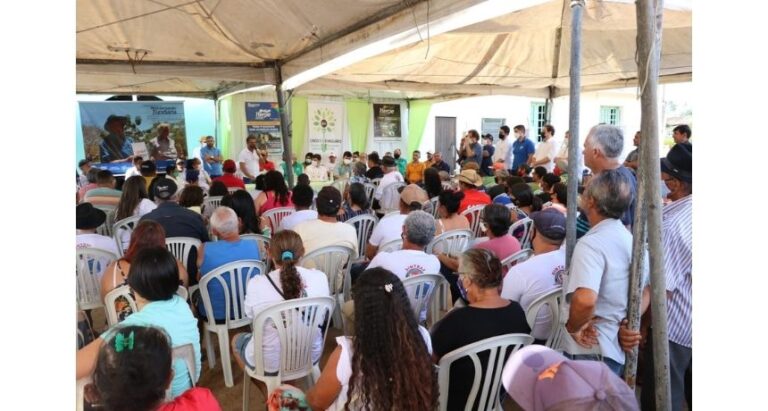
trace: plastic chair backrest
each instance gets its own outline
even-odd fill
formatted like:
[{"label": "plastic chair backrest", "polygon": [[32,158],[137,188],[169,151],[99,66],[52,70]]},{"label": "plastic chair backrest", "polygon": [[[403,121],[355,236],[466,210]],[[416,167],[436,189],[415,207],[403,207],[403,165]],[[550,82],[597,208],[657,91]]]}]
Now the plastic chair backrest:
[{"label": "plastic chair backrest", "polygon": [[349,271],[350,266],[349,262],[355,259],[356,255],[353,249],[345,246],[326,246],[318,249],[304,255],[298,263],[300,267],[314,268],[326,274],[329,282],[329,289],[333,295],[342,291],[342,281],[345,276],[345,272]]},{"label": "plastic chair backrest", "polygon": [[283,218],[294,213],[296,208],[292,207],[277,207],[279,208],[274,208],[267,211],[262,215],[269,220],[270,224],[271,232],[276,233]]},{"label": "plastic chair backrest", "polygon": [[[404,182],[397,181],[389,184],[384,187],[382,193],[380,203],[381,211],[385,213],[396,211],[400,212],[399,211],[399,206],[400,198],[399,194],[397,190],[401,187],[407,186]],[[389,199],[389,204],[383,204],[384,199]]]},{"label": "plastic chair backrest", "polygon": [[522,249],[531,248],[531,240],[533,221],[531,218],[525,217],[527,218],[520,219],[510,226],[508,233],[514,236],[514,232],[519,228],[517,227],[523,227],[523,232],[522,237],[519,238],[521,247]]},{"label": "plastic chair backrest", "polygon": [[202,244],[200,240],[190,237],[170,237],[166,239],[166,247],[184,267],[189,272],[188,261],[191,250],[195,248],[199,251]]},{"label": "plastic chair backrest", "polygon": [[259,254],[266,267],[269,268],[271,260],[269,256],[268,248],[270,243],[270,238],[263,235],[250,233],[251,234],[241,234],[240,237],[243,240],[249,240],[256,241],[258,245],[259,250]]},{"label": "plastic chair backrest", "polygon": [[442,275],[438,274],[422,274],[406,278],[402,283],[410,301],[412,310],[416,316],[417,321],[422,321],[422,314],[426,314],[427,309],[438,285],[443,279]]},{"label": "plastic chair backrest", "polygon": [[482,235],[480,225],[482,218],[483,210],[485,207],[485,205],[475,205],[468,208],[460,214],[469,220],[470,226],[470,230],[473,234],[473,238],[481,237]]},{"label": "plastic chair backrest", "polygon": [[[254,346],[261,347],[264,336],[264,327],[267,322],[277,330],[280,346],[280,367],[278,371],[279,380],[294,380],[310,374],[313,368],[312,355],[316,332],[322,332],[322,340],[324,345],[328,326],[323,331],[321,327],[334,310],[334,300],[331,296],[294,299],[280,302],[273,305],[261,312],[254,318],[252,324]],[[253,362],[255,366],[255,374],[264,376],[265,371],[262,350],[257,348],[254,352]]]},{"label": "plastic chair backrest", "polygon": [[548,313],[551,317],[549,333],[548,334],[545,345],[551,348],[553,345],[557,333],[556,333],[560,320],[560,307],[562,303],[562,295],[563,297],[562,287],[558,287],[535,299],[529,306],[526,312],[526,319],[532,331],[533,330],[540,310],[546,306]]},{"label": "plastic chair backrest", "polygon": [[431,205],[431,213],[436,219],[439,218],[438,207],[439,209],[439,198],[440,197],[436,196],[428,200]]},{"label": "plastic chair backrest", "polygon": [[357,258],[362,258],[365,254],[365,250],[374,228],[379,220],[375,215],[369,214],[362,214],[349,219],[345,223],[353,226],[356,230],[358,242],[358,254]]},{"label": "plastic chair backrest", "polygon": [[[474,373],[472,386],[466,402],[465,410],[477,410],[482,411],[501,410],[500,400],[501,382],[502,371],[507,359],[522,347],[532,343],[534,338],[526,334],[506,334],[478,341],[445,354],[439,361],[438,377],[440,396],[439,403],[440,410],[447,410],[450,384],[450,369],[453,363],[460,359],[467,358],[471,361],[474,367]],[[482,364],[477,354],[488,351],[488,357],[486,363]],[[514,346],[508,356],[507,351]]]},{"label": "plastic chair backrest", "polygon": [[133,230],[136,226],[141,216],[131,216],[115,222],[112,229],[114,239],[120,256],[124,255],[125,250],[128,248],[130,240],[130,236]]},{"label": "plastic chair backrest", "polygon": [[377,250],[377,253],[386,252],[390,252],[394,251],[401,250],[403,245],[403,240],[401,239],[397,239],[390,241],[379,246]]},{"label": "plastic chair backrest", "polygon": [[364,183],[366,194],[368,201],[369,205],[373,203],[374,195],[376,189],[376,185],[369,183]]},{"label": "plastic chair backrest", "polygon": [[[191,386],[194,387],[199,378],[197,374],[194,349],[192,343],[186,343],[188,344],[172,347],[172,358],[174,363],[179,360],[183,361],[187,368],[191,381]],[[172,400],[172,391],[170,387],[166,391],[165,398],[167,402]]]},{"label": "plastic chair backrest", "polygon": [[231,194],[242,189],[239,187],[228,187],[227,189],[229,194]]},{"label": "plastic chair backrest", "polygon": [[372,184],[376,187],[378,187],[381,181],[381,178],[373,178],[375,179],[371,179],[371,184]]},{"label": "plastic chair backrest", "polygon": [[77,292],[77,302],[80,309],[85,310],[101,307],[103,306],[100,291],[101,278],[105,270],[109,264],[118,259],[118,256],[109,251],[96,248],[78,248],[76,251],[76,270]]},{"label": "plastic chair backrest", "polygon": [[525,261],[530,258],[533,254],[533,249],[522,249],[519,251],[509,256],[501,261],[502,268],[504,273],[505,273],[512,267],[517,264]]},{"label": "plastic chair backrest", "polygon": [[443,233],[433,239],[427,246],[425,250],[427,254],[445,253],[456,257],[469,247],[473,234],[470,230],[464,229],[460,229],[458,230],[450,230]]},{"label": "plastic chair backrest", "polygon": [[109,237],[113,237],[113,226],[115,222],[116,206],[104,205],[94,205],[94,208],[104,211],[106,215],[106,219],[104,223],[97,228],[97,234],[103,235]]},{"label": "plastic chair backrest", "polygon": [[258,260],[238,260],[221,266],[203,275],[199,284],[199,289],[205,311],[206,320],[209,326],[216,328],[216,319],[208,287],[210,283],[218,283],[223,291],[224,299],[224,318],[218,320],[225,321],[227,328],[237,328],[248,324],[250,319],[246,316],[244,303],[247,284],[251,277],[262,274],[266,274],[264,263]]},{"label": "plastic chair backrest", "polygon": [[202,215],[206,217],[210,217],[215,209],[220,206],[223,196],[210,196],[206,197],[201,207]]},{"label": "plastic chair backrest", "polygon": [[118,314],[115,308],[115,302],[120,296],[126,299],[133,313],[137,312],[138,308],[135,300],[131,293],[129,286],[119,286],[107,293],[104,299],[105,309],[107,316],[108,325],[111,327],[119,322]]}]

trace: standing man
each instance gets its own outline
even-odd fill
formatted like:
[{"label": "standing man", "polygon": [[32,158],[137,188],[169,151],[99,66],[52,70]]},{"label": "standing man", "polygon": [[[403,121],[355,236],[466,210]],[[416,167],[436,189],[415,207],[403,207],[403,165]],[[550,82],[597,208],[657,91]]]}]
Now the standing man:
[{"label": "standing man", "polygon": [[530,163],[535,152],[535,147],[532,141],[526,137],[525,127],[522,125],[518,125],[513,128],[516,139],[513,143],[511,148],[508,152],[505,162],[506,163],[510,174],[517,175],[517,171],[520,166]]},{"label": "standing man", "polygon": [[555,130],[553,126],[548,124],[542,128],[541,133],[543,137],[543,141],[539,143],[531,162],[530,165],[534,168],[538,166],[542,166],[546,168],[547,172],[553,172],[554,168],[554,160],[557,154],[558,148],[556,141],[554,139]]},{"label": "standing man", "polygon": [[632,235],[624,226],[620,218],[630,206],[633,196],[630,183],[626,175],[615,169],[603,171],[593,177],[587,186],[581,198],[581,208],[593,228],[576,244],[568,272],[563,275],[563,302],[561,308],[561,321],[566,331],[559,347],[565,356],[573,359],[603,361],[616,375],[621,376],[624,367],[625,357],[619,342],[618,334],[620,323],[627,315],[630,269],[632,258]]},{"label": "standing man", "polygon": [[259,156],[257,148],[257,137],[251,133],[246,139],[246,147],[238,154],[239,168],[241,173],[246,184],[254,183],[257,175],[258,175],[260,170],[259,163]]},{"label": "standing man", "polygon": [[201,163],[203,163],[203,159],[201,154],[201,150],[205,147],[206,138],[208,137],[204,136],[201,136],[199,140],[199,146],[193,149],[192,154],[188,157],[191,158],[196,158],[200,159]]},{"label": "standing man", "polygon": [[101,163],[114,163],[132,160],[133,152],[132,144],[133,140],[125,136],[125,130],[126,118],[121,116],[110,115],[105,122],[104,128],[109,134],[104,138],[100,145],[100,159]]},{"label": "standing man", "polygon": [[431,167],[434,162],[433,158],[433,154],[430,150],[426,152],[427,159],[424,163],[426,169],[427,168]]},{"label": "standing man", "polygon": [[676,126],[673,130],[673,138],[676,144],[684,144],[691,145],[690,139],[692,134],[691,128],[687,125],[684,124]]},{"label": "standing man", "polygon": [[[395,163],[399,172],[401,176],[406,174],[407,160],[403,158],[401,158],[401,151],[398,147],[394,151],[394,157]],[[385,156],[389,155],[385,153]]]},{"label": "standing man", "polygon": [[431,167],[438,169],[440,171],[444,171],[450,174],[450,166],[446,163],[443,161],[442,156],[440,152],[436,152],[433,156],[433,161],[434,161]]},{"label": "standing man", "polygon": [[423,182],[423,175],[425,167],[425,164],[419,162],[420,156],[420,151],[415,150],[412,155],[412,162],[407,165],[406,170],[405,179],[407,183],[414,184],[419,184]]},{"label": "standing man", "polygon": [[211,179],[221,176],[223,174],[222,169],[222,163],[223,159],[219,149],[214,146],[214,138],[211,136],[207,136],[205,141],[207,145],[201,149],[201,155],[203,159],[204,170],[208,173]]},{"label": "standing man", "polygon": [[482,148],[482,158],[480,166],[480,172],[482,176],[493,176],[493,160],[492,160],[495,155],[495,149],[493,145],[493,138],[491,134],[486,134],[483,138],[484,140],[484,144]]},{"label": "standing man", "polygon": [[480,138],[478,132],[472,129],[467,132],[462,141],[460,156],[464,158],[461,163],[462,168],[467,162],[475,162],[479,167],[482,161],[482,148],[479,143]]},{"label": "standing man", "polygon": [[150,141],[150,155],[155,161],[162,160],[175,160],[178,156],[177,150],[175,146],[175,141],[169,137],[170,133],[170,125],[167,123],[162,123],[157,126],[157,131],[158,135]]},{"label": "standing man", "polygon": [[638,168],[639,164],[639,145],[641,137],[641,132],[637,131],[633,139],[633,143],[636,148],[631,152],[627,156],[623,164],[624,166],[629,168],[636,172]]},{"label": "standing man", "polygon": [[[509,136],[510,130],[508,126],[504,125],[500,128],[499,135],[499,141],[495,148],[495,152],[492,159],[493,163],[500,163],[504,164],[508,154],[509,148],[509,144],[506,138]],[[507,169],[506,165],[504,168]]]}]

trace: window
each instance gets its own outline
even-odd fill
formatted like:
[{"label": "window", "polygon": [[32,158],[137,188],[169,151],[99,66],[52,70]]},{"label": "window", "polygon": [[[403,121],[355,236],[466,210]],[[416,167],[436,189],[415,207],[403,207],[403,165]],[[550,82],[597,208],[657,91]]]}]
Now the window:
[{"label": "window", "polygon": [[534,102],[535,103],[531,103],[531,109],[530,122],[528,136],[537,136],[537,141],[540,141],[541,136],[539,135],[540,131],[546,123],[546,104]]},{"label": "window", "polygon": [[621,107],[615,106],[601,106],[600,110],[600,123],[612,125],[621,127]]}]

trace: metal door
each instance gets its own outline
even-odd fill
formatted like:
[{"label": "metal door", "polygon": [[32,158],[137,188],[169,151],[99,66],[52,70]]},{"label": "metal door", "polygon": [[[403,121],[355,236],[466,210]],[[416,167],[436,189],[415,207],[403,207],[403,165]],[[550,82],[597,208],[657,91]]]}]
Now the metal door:
[{"label": "metal door", "polygon": [[444,161],[450,165],[452,171],[455,170],[457,156],[456,155],[456,117],[435,117],[435,151],[442,154],[443,161]]}]

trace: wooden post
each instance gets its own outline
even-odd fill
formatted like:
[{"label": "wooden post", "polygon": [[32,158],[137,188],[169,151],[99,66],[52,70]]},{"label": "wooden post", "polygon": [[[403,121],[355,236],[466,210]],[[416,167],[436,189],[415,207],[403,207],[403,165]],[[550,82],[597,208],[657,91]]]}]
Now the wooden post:
[{"label": "wooden post", "polygon": [[293,164],[291,164],[292,152],[292,142],[291,127],[289,121],[289,109],[286,105],[286,93],[282,88],[282,79],[281,68],[279,64],[275,64],[276,91],[280,116],[280,121],[282,138],[284,150],[283,151],[283,160],[286,165],[286,178],[289,188],[293,188],[294,184],[293,168]]},{"label": "wooden post", "polygon": [[[659,136],[657,82],[659,74],[663,10],[663,0],[637,0],[637,38],[638,78],[641,96],[641,130],[643,137],[641,143],[639,168],[644,188],[642,205],[647,208],[647,232],[649,247],[653,340],[656,410],[671,410],[671,395],[669,379],[669,359],[667,329],[666,288],[661,239],[661,209],[659,151]],[[633,259],[638,259],[641,238],[635,239]],[[638,279],[632,283],[633,292],[637,292]],[[639,265],[633,262],[633,268]]]},{"label": "wooden post", "polygon": [[566,240],[566,266],[570,266],[571,259],[576,242],[576,221],[578,190],[578,185],[581,178],[578,167],[580,154],[579,129],[581,76],[581,49],[582,19],[584,0],[572,0],[570,4],[571,10],[571,29],[570,68],[569,125],[570,137],[568,151],[568,167],[567,196],[573,201],[568,201],[567,207]]}]

